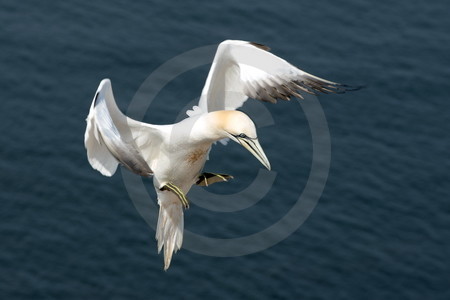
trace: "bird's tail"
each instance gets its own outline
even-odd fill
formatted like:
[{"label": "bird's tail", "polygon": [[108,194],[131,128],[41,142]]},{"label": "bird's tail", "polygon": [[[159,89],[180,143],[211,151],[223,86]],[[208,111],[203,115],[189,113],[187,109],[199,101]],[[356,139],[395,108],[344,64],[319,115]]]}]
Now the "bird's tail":
[{"label": "bird's tail", "polygon": [[[172,197],[159,197],[158,202],[160,206],[159,215],[156,233],[156,238],[158,242],[158,254],[164,246],[164,270],[168,270],[172,258],[172,254],[182,247],[184,223],[182,206],[178,198],[172,199],[166,199]],[[171,195],[167,191],[165,195]]]}]

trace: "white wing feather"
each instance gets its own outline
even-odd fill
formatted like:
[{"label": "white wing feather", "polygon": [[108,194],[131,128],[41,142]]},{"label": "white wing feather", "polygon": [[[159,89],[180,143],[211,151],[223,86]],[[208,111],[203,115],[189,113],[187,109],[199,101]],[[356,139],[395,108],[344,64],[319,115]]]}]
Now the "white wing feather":
[{"label": "white wing feather", "polygon": [[102,140],[101,136],[96,125],[95,118],[94,100],[87,118],[87,125],[84,138],[85,146],[87,150],[87,154],[88,160],[92,167],[94,169],[100,172],[102,175],[110,177],[116,172],[117,167],[119,163],[110,152]]},{"label": "white wing feather", "polygon": [[143,176],[147,176],[152,175],[151,165],[157,160],[158,149],[155,145],[160,143],[162,136],[158,126],[132,120],[121,113],[117,106],[112,91],[110,79],[104,79],[100,84],[93,100],[87,120],[87,126],[85,134],[85,146],[87,150],[88,159],[92,167],[101,173],[106,176],[112,176],[115,172],[119,163],[122,164],[133,172]]},{"label": "white wing feather", "polygon": [[249,97],[264,101],[275,103],[279,99],[288,101],[292,97],[302,98],[301,91],[311,94],[324,93],[342,93],[346,91],[358,89],[358,87],[352,87],[322,79],[307,73],[297,68],[286,61],[268,52],[269,48],[260,44],[243,41],[236,41],[228,40],[221,43],[218,48],[199,101],[198,108],[194,107],[194,111],[189,111],[188,114],[198,114],[200,111],[204,113],[219,110],[233,110],[239,108]]}]

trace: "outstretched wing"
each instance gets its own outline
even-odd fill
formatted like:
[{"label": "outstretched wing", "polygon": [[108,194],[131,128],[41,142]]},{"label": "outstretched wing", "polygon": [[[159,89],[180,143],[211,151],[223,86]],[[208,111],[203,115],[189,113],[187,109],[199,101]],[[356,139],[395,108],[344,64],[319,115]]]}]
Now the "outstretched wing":
[{"label": "outstretched wing", "polygon": [[87,150],[88,159],[92,167],[101,173],[106,176],[112,176],[115,172],[119,163],[123,165],[133,172],[143,176],[147,176],[152,175],[151,163],[157,158],[157,149],[154,145],[160,143],[162,138],[158,126],[140,122],[131,119],[122,114],[116,105],[112,91],[110,79],[104,79],[100,84],[93,100],[87,120],[87,125],[85,135],[85,146]]},{"label": "outstretched wing", "polygon": [[305,92],[310,94],[327,93],[342,93],[346,91],[359,89],[357,88],[329,81],[307,73],[297,68],[286,61],[268,52],[269,48],[260,44],[242,41],[227,40],[221,43],[218,48],[199,101],[198,107],[194,107],[189,115],[219,110],[232,110],[240,107],[249,97],[260,100],[274,103],[278,100],[288,100],[292,97],[303,98],[301,93]]}]

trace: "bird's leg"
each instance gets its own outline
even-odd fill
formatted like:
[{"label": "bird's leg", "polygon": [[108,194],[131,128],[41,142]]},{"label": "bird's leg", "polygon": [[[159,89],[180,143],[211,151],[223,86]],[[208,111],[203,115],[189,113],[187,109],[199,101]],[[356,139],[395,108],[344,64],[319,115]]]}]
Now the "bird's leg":
[{"label": "bird's leg", "polygon": [[226,182],[230,179],[233,179],[233,176],[225,174],[206,173],[202,173],[198,178],[196,184],[200,186],[208,186],[214,183],[219,182]]},{"label": "bird's leg", "polygon": [[167,184],[163,186],[160,190],[164,191],[165,190],[173,192],[179,199],[184,207],[185,209],[189,208],[189,202],[186,196],[179,187],[171,183],[167,183]]}]

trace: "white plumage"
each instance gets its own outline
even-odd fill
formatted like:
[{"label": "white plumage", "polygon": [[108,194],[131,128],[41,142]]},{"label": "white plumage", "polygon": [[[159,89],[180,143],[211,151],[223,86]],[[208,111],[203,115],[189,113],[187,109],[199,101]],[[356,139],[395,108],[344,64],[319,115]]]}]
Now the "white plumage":
[{"label": "white plumage", "polygon": [[270,164],[258,141],[255,125],[247,115],[236,110],[250,97],[260,100],[274,103],[279,99],[288,100],[292,97],[302,97],[301,92],[314,94],[318,92],[329,93],[339,93],[355,89],[348,86],[328,81],[303,72],[282,59],[268,52],[268,48],[259,44],[242,41],[224,41],[219,46],[197,106],[186,113],[190,116],[177,124],[163,125],[153,125],[133,120],[122,114],[115,103],[110,80],[106,79],[102,80],[94,97],[87,120],[87,126],[85,134],[85,145],[91,166],[105,176],[113,176],[119,163],[140,176],[152,176],[160,207],[156,236],[159,252],[164,248],[164,270],[169,267],[173,253],[181,248],[183,237],[183,205],[187,205],[185,197],[192,185],[227,180],[226,175],[201,173],[212,144],[221,139],[228,138],[242,145],[248,150],[266,167],[270,170]]}]

